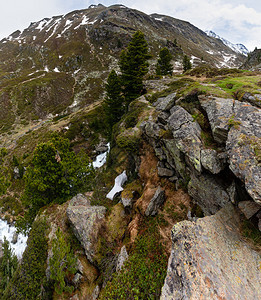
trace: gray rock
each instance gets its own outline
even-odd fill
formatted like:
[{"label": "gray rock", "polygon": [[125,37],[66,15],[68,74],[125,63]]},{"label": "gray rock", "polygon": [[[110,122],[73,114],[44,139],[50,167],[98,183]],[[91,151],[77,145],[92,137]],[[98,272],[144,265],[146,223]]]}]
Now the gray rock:
[{"label": "gray rock", "polygon": [[158,176],[163,177],[172,177],[174,175],[174,171],[170,169],[162,167],[157,167],[158,172]]},{"label": "gray rock", "polygon": [[175,102],[176,93],[173,93],[164,98],[160,98],[153,104],[156,109],[156,110],[163,111],[167,111],[171,109],[174,106]]},{"label": "gray rock", "polygon": [[155,147],[155,149],[154,147],[155,153],[159,160],[161,160],[161,161],[166,159],[166,155],[164,154],[163,149],[159,147]]},{"label": "gray rock", "polygon": [[70,200],[70,206],[80,206],[78,205],[86,206],[90,206],[90,199],[83,195],[84,194],[79,193]]},{"label": "gray rock", "polygon": [[229,196],[225,188],[220,184],[216,180],[215,176],[206,174],[201,174],[197,176],[193,174],[190,181],[188,185],[188,193],[196,202],[201,208],[205,215],[214,214],[227,204],[230,200]]},{"label": "gray rock", "polygon": [[200,95],[199,97],[200,103],[206,112],[210,123],[213,136],[214,140],[222,145],[226,142],[229,129],[229,121],[234,112],[233,108],[234,104],[234,99],[215,98],[217,97],[206,96]]},{"label": "gray rock", "polygon": [[252,248],[244,239],[241,235],[238,229],[240,226],[240,215],[237,209],[235,209],[231,203],[226,206],[215,215],[198,219],[195,222],[185,221],[178,223],[174,226],[171,233],[172,241],[172,249],[168,264],[167,274],[164,285],[162,289],[161,300],[202,299],[261,299],[261,276],[260,269],[261,259],[259,253]]},{"label": "gray rock", "polygon": [[260,210],[261,210],[261,206],[256,203],[257,202],[251,201],[242,201],[238,203],[238,205],[239,209],[243,212],[247,219],[249,219],[253,216]]},{"label": "gray rock", "polygon": [[126,208],[131,208],[133,204],[134,198],[133,194],[126,196],[125,193],[123,197],[121,193],[121,201],[125,209]]},{"label": "gray rock", "polygon": [[13,235],[11,243],[16,244],[18,240],[18,234],[16,231]]},{"label": "gray rock", "polygon": [[72,300],[80,300],[79,296],[77,295],[79,294],[75,294],[74,296],[69,299]]},{"label": "gray rock", "polygon": [[19,169],[16,165],[16,167],[14,167],[13,174],[14,179],[19,179],[20,178],[20,174]]},{"label": "gray rock", "polygon": [[161,112],[158,116],[157,118],[158,122],[159,122],[165,125],[167,124],[167,121],[170,115],[169,113],[165,112]]},{"label": "gray rock", "polygon": [[152,121],[147,121],[143,126],[143,130],[148,137],[156,140],[160,138],[162,130],[159,125]]},{"label": "gray rock", "polygon": [[231,128],[229,132],[226,147],[229,162],[229,166],[231,170],[241,181],[245,183],[245,188],[254,201],[261,205],[261,159],[260,155],[261,151],[261,110],[243,102],[235,101],[234,110],[235,119],[238,123],[238,125]]},{"label": "gray rock", "polygon": [[261,99],[260,94],[252,95],[251,93],[247,92],[243,94],[242,100],[250,103],[251,103],[251,104],[260,108],[261,106],[261,101],[260,101]]},{"label": "gray rock", "polygon": [[177,176],[172,176],[174,177],[170,177],[169,180],[171,182],[175,182],[179,179],[178,178]]},{"label": "gray rock", "polygon": [[76,273],[72,281],[75,287],[79,286],[79,285],[81,282],[83,278],[83,277],[80,273]]},{"label": "gray rock", "polygon": [[238,200],[238,198],[237,194],[235,181],[232,182],[232,183],[226,190],[230,198],[230,201],[234,204],[236,204]]},{"label": "gray rock", "polygon": [[201,163],[204,168],[209,171],[213,174],[217,174],[220,172],[225,168],[226,164],[226,155],[224,155],[218,154],[216,150],[212,149],[202,149],[201,152]]},{"label": "gray rock", "polygon": [[172,110],[172,113],[168,120],[168,128],[172,131],[174,140],[178,149],[185,154],[193,167],[199,172],[201,172],[202,166],[201,168],[200,157],[201,157],[200,152],[202,147],[201,134],[201,129],[198,123],[194,121],[191,115],[183,108],[179,106],[175,106]]},{"label": "gray rock", "polygon": [[92,294],[92,300],[97,300],[99,296],[100,292],[100,287],[97,285],[94,290]]},{"label": "gray rock", "polygon": [[119,272],[122,268],[125,262],[128,258],[129,257],[126,249],[125,244],[121,249],[121,251],[118,257],[116,268],[116,271]]},{"label": "gray rock", "polygon": [[167,161],[174,170],[183,178],[185,178],[187,174],[186,173],[185,158],[185,154],[180,151],[177,146],[175,141],[173,140],[164,140],[164,148],[163,148],[167,158]]},{"label": "gray rock", "polygon": [[164,190],[160,187],[158,187],[148,206],[145,212],[145,215],[148,216],[153,216],[157,214],[159,208],[163,203],[165,199],[165,194]]},{"label": "gray rock", "polygon": [[74,197],[69,203],[67,210],[67,215],[70,223],[71,223],[73,231],[77,238],[81,243],[85,251],[86,256],[91,263],[96,263],[95,259],[96,249],[98,241],[98,237],[99,231],[103,223],[105,218],[106,208],[102,206],[89,206],[88,202],[85,202],[82,198],[78,200]]}]

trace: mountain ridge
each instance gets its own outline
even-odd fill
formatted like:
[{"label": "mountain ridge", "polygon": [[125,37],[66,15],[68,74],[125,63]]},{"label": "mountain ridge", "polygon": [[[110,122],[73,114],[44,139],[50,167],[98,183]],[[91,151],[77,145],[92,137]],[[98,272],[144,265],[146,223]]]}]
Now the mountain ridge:
[{"label": "mountain ridge", "polygon": [[249,51],[246,47],[246,46],[240,43],[234,44],[218,35],[214,32],[210,30],[205,31],[205,32],[208,36],[213,37],[217,39],[220,39],[225,45],[229,47],[233,50],[246,56],[248,55]]},{"label": "mountain ridge", "polygon": [[[0,42],[0,108],[9,107],[8,113],[1,115],[0,128],[4,131],[15,128],[16,124],[27,123],[33,120],[45,119],[49,116],[53,116],[77,109],[103,99],[104,92],[103,87],[110,70],[118,68],[118,61],[121,51],[126,47],[135,31],[140,30],[144,32],[152,57],[150,61],[150,74],[154,74],[158,52],[163,47],[168,47],[173,57],[174,72],[182,72],[182,61],[184,54],[189,56],[194,66],[204,62],[216,67],[237,67],[243,64],[244,56],[235,52],[218,40],[207,36],[204,32],[188,22],[157,14],[148,15],[142,12],[120,5],[113,5],[108,7],[97,5],[87,9],[73,11],[64,15],[47,18],[31,23],[29,27],[21,31],[16,31]],[[44,101],[40,100],[44,97]]]}]

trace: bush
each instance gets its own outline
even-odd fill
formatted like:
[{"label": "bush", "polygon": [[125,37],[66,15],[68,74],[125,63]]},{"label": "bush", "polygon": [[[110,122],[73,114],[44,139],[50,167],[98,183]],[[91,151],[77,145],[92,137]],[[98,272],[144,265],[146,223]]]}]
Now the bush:
[{"label": "bush", "polygon": [[50,259],[50,278],[53,282],[54,288],[56,293],[61,294],[64,292],[73,292],[73,286],[68,285],[70,275],[73,275],[76,271],[76,258],[71,250],[70,244],[66,242],[63,233],[58,229],[56,233],[56,238],[53,240],[52,245],[53,256]]},{"label": "bush", "polygon": [[8,286],[4,295],[2,299],[7,300],[42,299],[41,295],[42,289],[46,284],[46,278],[45,274],[46,266],[48,244],[47,243],[48,241],[46,236],[48,228],[47,221],[38,219],[40,220],[35,221],[30,232],[27,244],[27,247],[23,255],[22,261],[15,273],[13,278]]},{"label": "bush", "polygon": [[[34,152],[31,166],[28,167],[25,176],[25,191],[22,199],[24,204],[28,209],[25,218],[25,223],[30,225],[40,208],[51,203],[56,203],[61,204],[81,190],[85,190],[90,187],[94,172],[92,167],[89,163],[89,159],[85,153],[81,152],[77,155],[72,151],[70,149],[69,140],[55,134],[49,142],[38,144]],[[22,225],[24,228],[22,222],[19,221],[17,226]]]},{"label": "bush", "polygon": [[0,295],[2,299],[3,293],[8,285],[9,282],[12,278],[17,268],[18,264],[18,260],[16,256],[13,252],[8,241],[7,241],[5,237],[4,238],[4,242],[2,246],[3,255],[0,260]]},{"label": "bush", "polygon": [[111,282],[107,283],[104,293],[100,299],[155,299],[159,299],[166,274],[167,266],[167,257],[162,246],[159,242],[159,236],[155,222],[153,225],[149,224],[149,227],[144,234],[136,240],[134,248],[130,254],[128,259],[125,263],[122,270],[118,273],[114,273]]}]

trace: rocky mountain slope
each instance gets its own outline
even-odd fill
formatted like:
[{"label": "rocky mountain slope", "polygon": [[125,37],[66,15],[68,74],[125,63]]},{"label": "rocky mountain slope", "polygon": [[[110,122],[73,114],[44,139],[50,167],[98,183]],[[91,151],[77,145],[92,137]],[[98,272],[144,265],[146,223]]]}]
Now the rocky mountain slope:
[{"label": "rocky mountain slope", "polygon": [[26,125],[58,115],[62,115],[89,104],[102,99],[104,83],[109,71],[113,68],[117,68],[117,62],[120,52],[129,42],[133,33],[137,30],[143,31],[149,44],[150,50],[152,55],[151,66],[153,74],[156,59],[160,48],[167,46],[173,55],[174,69],[179,71],[183,68],[181,63],[183,55],[188,54],[195,66],[203,60],[207,63],[221,67],[236,67],[242,64],[244,60],[244,56],[232,50],[219,40],[208,36],[202,31],[189,23],[166,16],[154,14],[150,15],[119,5],[107,7],[97,5],[85,10],[71,12],[66,15],[49,18],[33,23],[27,28],[21,32],[17,31],[0,42],[0,112],[0,132],[19,131],[21,125]]},{"label": "rocky mountain slope", "polygon": [[[261,281],[260,259],[261,247],[261,164],[261,76],[259,72],[248,72],[237,69],[214,68],[211,64],[225,65],[224,53],[235,56],[241,64],[241,56],[187,22],[160,15],[149,15],[117,5],[108,8],[98,5],[60,17],[55,17],[31,24],[23,33],[18,32],[1,41],[1,102],[0,197],[0,218],[22,225],[20,216],[25,216],[33,205],[25,202],[24,197],[30,173],[34,189],[44,175],[38,170],[46,170],[49,152],[36,152],[37,146],[51,152],[51,172],[56,166],[59,173],[63,172],[62,166],[66,166],[63,186],[70,187],[61,194],[67,198],[43,203],[32,225],[23,257],[10,278],[3,271],[5,253],[0,251],[0,299],[33,299],[201,299],[260,299]],[[104,93],[103,83],[110,69],[118,69],[117,61],[121,50],[126,46],[134,31],[143,28],[153,57],[150,61],[151,72],[144,82],[145,94],[132,101],[119,122],[114,125],[112,135],[108,136],[102,100]],[[174,56],[174,63],[182,58],[183,54],[200,57],[203,52],[205,63],[185,73],[162,78],[153,76],[155,61],[159,48],[167,45]],[[72,197],[69,189],[80,179],[85,183]],[[43,159],[43,169],[31,169],[38,160]],[[69,171],[78,169],[72,163],[79,165],[80,177]],[[61,149],[55,148],[56,141],[62,141]],[[50,183],[44,180],[41,189]],[[94,174],[86,183],[85,177]],[[88,172],[81,169],[86,164]],[[97,163],[99,157],[104,161]],[[52,184],[57,181],[55,175]]]},{"label": "rocky mountain slope", "polygon": [[[208,78],[206,80],[205,68],[196,68],[188,74],[162,79],[153,79],[145,82],[148,93],[135,100],[115,128],[107,164],[97,170],[92,190],[78,195],[61,205],[57,204],[45,207],[34,222],[22,263],[5,294],[6,299],[22,299],[23,295],[30,295],[30,286],[24,285],[22,279],[38,272],[45,281],[30,279],[43,299],[59,299],[59,295],[53,287],[53,283],[50,279],[54,243],[58,231],[62,231],[77,260],[76,269],[66,278],[72,292],[65,291],[61,294],[67,299],[117,299],[122,295],[126,300],[141,295],[142,299],[171,299],[224,298],[239,299],[243,295],[253,299],[260,298],[261,195],[260,180],[260,74],[231,70],[207,69]],[[17,146],[9,149],[3,159],[12,174],[13,168],[12,160],[15,155],[21,166],[26,166],[36,143],[48,139],[52,130],[59,130],[60,134],[69,138],[76,152],[81,148],[97,154],[108,150],[104,134],[102,109],[99,103],[96,107],[45,123],[17,140]],[[12,182],[6,194],[0,199],[6,215],[24,210],[17,206],[20,200],[15,195],[19,194],[24,180],[18,175]],[[38,251],[41,267],[31,267],[25,262]],[[121,192],[107,198],[114,185],[114,180],[123,187]],[[116,180],[126,174],[125,181]],[[91,140],[96,147],[90,147]]]},{"label": "rocky mountain slope", "polygon": [[242,66],[241,68],[244,69],[248,69],[252,71],[260,71],[261,69],[261,49],[255,49],[253,52],[249,53],[248,57],[246,61]]}]

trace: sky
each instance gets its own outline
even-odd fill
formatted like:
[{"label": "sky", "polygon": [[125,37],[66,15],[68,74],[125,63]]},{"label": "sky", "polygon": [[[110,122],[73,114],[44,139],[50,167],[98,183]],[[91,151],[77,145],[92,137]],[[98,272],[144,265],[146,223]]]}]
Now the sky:
[{"label": "sky", "polygon": [[102,0],[26,0],[0,0],[1,5],[0,14],[0,39],[6,37],[13,32],[17,30],[22,30],[28,27],[31,22],[38,21],[46,17],[50,17],[65,14],[73,10],[88,8],[92,4],[96,4],[101,3],[106,6],[114,4],[122,4],[126,6],[140,10],[148,14],[155,13],[167,15],[171,16],[175,18],[187,21],[204,31],[211,30],[217,34],[233,43],[243,43],[251,52],[256,47],[261,49],[261,1],[257,0],[180,0],[177,1],[173,0],[122,0],[120,1]]}]

